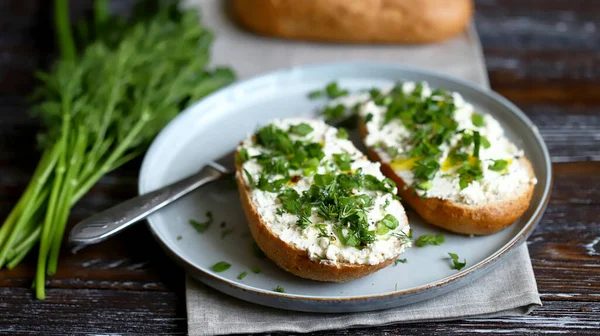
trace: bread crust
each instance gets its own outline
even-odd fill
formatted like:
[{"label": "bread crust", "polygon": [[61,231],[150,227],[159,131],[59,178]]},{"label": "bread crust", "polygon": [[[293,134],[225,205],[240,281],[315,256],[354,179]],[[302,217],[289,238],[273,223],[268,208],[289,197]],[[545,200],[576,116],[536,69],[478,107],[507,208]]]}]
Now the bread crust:
[{"label": "bread crust", "polygon": [[[533,184],[525,185],[515,194],[513,198],[476,206],[456,203],[451,201],[437,198],[420,198],[412,187],[406,184],[402,178],[396,174],[389,164],[383,163],[378,153],[371,148],[367,148],[370,159],[380,162],[382,173],[396,182],[402,200],[409,204],[423,219],[429,223],[455,233],[473,235],[485,235],[497,232],[513,224],[528,208],[532,197],[534,188]],[[531,164],[527,158],[522,157],[521,162],[529,170],[529,174],[533,179],[534,175]],[[361,136],[364,140],[367,134],[366,126],[362,119],[359,123]]]},{"label": "bread crust", "polygon": [[[307,251],[299,249],[282,240],[274,233],[269,228],[264,222],[254,206],[250,195],[250,191],[243,177],[241,165],[236,162],[236,179],[242,205],[250,230],[255,241],[268,258],[275,262],[278,266],[295,275],[304,278],[326,282],[343,282],[363,277],[388,266],[396,260],[398,255],[375,265],[343,263],[339,261],[335,264],[322,263],[310,259]],[[235,155],[237,159],[237,151]]]},{"label": "bread crust", "polygon": [[259,34],[294,39],[352,43],[428,43],[447,39],[465,30],[473,14],[473,0],[304,0],[234,0],[231,5],[232,16],[240,25]]}]

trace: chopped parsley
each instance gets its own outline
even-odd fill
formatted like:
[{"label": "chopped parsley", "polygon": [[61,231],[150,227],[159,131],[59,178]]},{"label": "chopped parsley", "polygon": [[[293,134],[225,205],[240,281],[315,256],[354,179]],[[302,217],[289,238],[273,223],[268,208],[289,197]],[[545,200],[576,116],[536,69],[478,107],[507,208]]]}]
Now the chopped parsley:
[{"label": "chopped parsley", "polygon": [[349,137],[349,135],[346,129],[344,128],[339,128],[337,134],[337,138],[342,139],[348,139]]},{"label": "chopped parsley", "polygon": [[309,125],[305,123],[299,123],[301,124],[291,126],[289,130],[292,133],[301,136],[305,136],[311,133],[314,129]]},{"label": "chopped parsley", "polygon": [[415,240],[415,245],[419,247],[422,247],[428,245],[440,245],[445,242],[445,239],[442,233],[437,235],[423,235],[417,238],[416,242]]},{"label": "chopped parsley", "polygon": [[236,162],[243,163],[249,160],[249,155],[246,149],[241,147],[237,154],[236,161]]},{"label": "chopped parsley", "polygon": [[285,293],[285,291],[283,287],[278,285],[274,290],[275,292],[284,293]]},{"label": "chopped parsley", "polygon": [[240,273],[237,278],[238,280],[242,280],[243,278],[247,276],[248,273],[245,271],[241,273]]},{"label": "chopped parsley", "polygon": [[[372,175],[363,173],[362,169],[352,170],[352,156],[346,153],[333,154],[330,162],[321,161],[325,156],[322,144],[301,138],[314,130],[310,125],[302,123],[289,127],[289,133],[271,124],[258,130],[255,137],[256,144],[265,148],[260,154],[252,157],[263,169],[252,177],[247,170],[245,173],[250,185],[260,190],[276,194],[276,201],[282,206],[277,208],[277,215],[290,214],[296,216],[296,224],[299,229],[306,229],[312,226],[318,229],[321,237],[336,239],[344,245],[361,248],[377,239],[376,234],[384,234],[399,227],[399,222],[395,217],[388,214],[376,226],[376,230],[371,229],[367,214],[375,203],[373,198],[363,191],[378,191],[392,194],[396,187],[394,182],[388,178],[381,180]],[[300,193],[292,187],[302,177],[298,175],[297,171],[314,181],[310,187]],[[331,230],[325,231],[324,226],[318,226],[323,221],[332,221]],[[318,174],[319,168],[323,164],[327,168],[324,173]],[[290,133],[299,135],[299,138],[290,139]],[[315,215],[319,217],[316,221]]]},{"label": "chopped parsley", "polygon": [[394,266],[395,266],[399,263],[405,263],[407,262],[407,258],[402,258],[404,259],[398,259],[394,261]]},{"label": "chopped parsley", "polygon": [[196,231],[200,233],[204,233],[210,226],[214,220],[213,215],[211,211],[207,211],[206,214],[207,220],[204,222],[200,222],[193,219],[189,219],[189,224],[193,226]]},{"label": "chopped parsley", "polygon": [[178,237],[177,235],[177,240],[181,240],[182,238],[182,237],[180,234]]},{"label": "chopped parsley", "polygon": [[348,95],[349,91],[345,89],[342,89],[338,86],[337,82],[331,82],[326,86],[325,91],[328,97],[328,98],[333,99],[343,96]]},{"label": "chopped parsley", "polygon": [[[412,187],[422,191],[430,190],[433,186],[431,182],[442,168],[441,162],[444,152],[439,148],[443,145],[452,146],[444,164],[444,170],[453,169],[452,174],[459,174],[459,187],[464,190],[471,182],[483,179],[483,169],[479,159],[481,148],[491,148],[491,142],[477,131],[459,129],[458,123],[454,118],[456,108],[452,94],[440,89],[435,90],[428,96],[423,96],[424,84],[418,82],[412,92],[404,92],[401,82],[387,94],[375,89],[369,91],[372,102],[385,108],[381,127],[395,120],[401,123],[409,132],[407,140],[408,150],[403,152],[394,147],[388,147],[381,143],[377,145],[388,153],[395,160],[405,160],[411,163],[410,168],[413,172],[415,177]],[[485,119],[483,115],[474,113],[470,119],[475,127],[485,127]],[[364,121],[368,122],[370,119],[368,114]],[[444,172],[444,176],[453,176]],[[458,136],[458,142],[453,141]]]},{"label": "chopped parsley", "polygon": [[310,92],[309,91],[308,98],[313,99],[315,99],[323,97],[325,94],[325,92],[321,90],[315,90]]},{"label": "chopped parsley", "polygon": [[471,118],[473,125],[477,127],[481,127],[485,126],[484,116],[483,118],[483,116],[479,114],[473,113]]},{"label": "chopped parsley", "polygon": [[344,105],[342,104],[339,104],[335,105],[329,105],[324,108],[322,112],[322,113],[325,117],[325,119],[329,122],[336,120],[338,120],[344,116],[346,109]]},{"label": "chopped parsley", "polygon": [[475,159],[473,163],[467,162],[463,163],[463,165],[456,171],[459,175],[459,185],[461,190],[466,188],[471,182],[483,179],[483,173],[480,159]]},{"label": "chopped parsley", "polygon": [[351,157],[347,154],[344,153],[340,154],[333,154],[333,157],[334,161],[339,168],[343,171],[350,171],[351,169]]},{"label": "chopped parsley", "polygon": [[488,169],[499,172],[505,170],[508,165],[508,161],[506,160],[492,160],[495,162],[490,166],[489,165]]},{"label": "chopped parsley", "polygon": [[228,263],[224,261],[222,261],[215,264],[211,267],[212,270],[216,272],[221,272],[225,271],[231,267],[231,264]]},{"label": "chopped parsley", "polygon": [[260,268],[257,266],[255,266],[252,268],[252,272],[256,274],[260,273]]},{"label": "chopped parsley", "polygon": [[234,229],[232,228],[228,229],[225,229],[221,231],[221,238],[222,240],[228,235],[234,232]]},{"label": "chopped parsley", "polygon": [[459,262],[459,258],[457,254],[453,253],[448,253],[448,254],[452,260],[453,264],[451,268],[456,270],[460,270],[466,266],[466,260],[465,258],[463,262]]}]

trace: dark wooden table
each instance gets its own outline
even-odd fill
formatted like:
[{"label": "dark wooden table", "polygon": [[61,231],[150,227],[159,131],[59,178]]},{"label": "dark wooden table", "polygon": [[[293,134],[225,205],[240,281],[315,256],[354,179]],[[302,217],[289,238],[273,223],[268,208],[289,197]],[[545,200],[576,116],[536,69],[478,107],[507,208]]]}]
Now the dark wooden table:
[{"label": "dark wooden table", "polygon": [[[600,3],[596,0],[478,0],[476,21],[483,44],[492,87],[523,109],[539,128],[546,141],[553,159],[554,183],[551,200],[540,224],[528,241],[531,257],[544,306],[525,317],[401,325],[345,331],[314,333],[320,335],[372,334],[476,334],[500,333],[536,334],[543,332],[600,335]],[[144,226],[139,226],[115,238],[72,255],[65,249],[62,254],[59,272],[47,282],[48,300],[36,301],[30,289],[35,260],[30,257],[14,270],[0,270],[0,334],[12,335],[33,334],[137,334],[142,335],[187,334],[183,272],[163,254]],[[38,158],[34,138],[39,125],[29,117],[26,97],[35,83],[32,76],[35,69],[46,66],[52,60],[52,33],[50,29],[49,0],[1,0],[0,5],[0,219],[4,218],[26,184]],[[74,222],[135,195],[139,164],[139,160],[107,176],[75,207],[70,219]],[[74,15],[79,15],[86,5],[78,4]],[[123,6],[122,0],[113,5]]]}]

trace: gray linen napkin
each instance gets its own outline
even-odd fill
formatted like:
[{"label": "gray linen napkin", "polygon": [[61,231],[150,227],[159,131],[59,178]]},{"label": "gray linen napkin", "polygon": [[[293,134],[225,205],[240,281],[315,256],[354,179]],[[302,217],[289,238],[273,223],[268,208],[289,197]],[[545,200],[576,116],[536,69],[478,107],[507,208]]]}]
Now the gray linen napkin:
[{"label": "gray linen napkin", "polygon": [[[505,260],[475,282],[445,295],[426,301],[383,311],[347,314],[318,314],[293,312],[261,306],[227,296],[188,277],[186,283],[186,292],[189,336],[287,331],[300,332],[401,323],[515,315],[525,315],[541,304],[526,244],[511,253]],[[217,64],[231,65],[242,78],[276,69],[314,63],[357,60],[395,62],[439,71],[478,83],[485,87],[489,86],[483,57],[477,34],[473,26],[464,34],[446,42],[423,46],[388,46],[342,45],[288,41],[264,38],[241,31],[227,19],[222,8],[224,1],[214,0],[186,0],[186,6],[200,7],[204,22],[214,30],[217,38],[213,48],[213,58]]]}]

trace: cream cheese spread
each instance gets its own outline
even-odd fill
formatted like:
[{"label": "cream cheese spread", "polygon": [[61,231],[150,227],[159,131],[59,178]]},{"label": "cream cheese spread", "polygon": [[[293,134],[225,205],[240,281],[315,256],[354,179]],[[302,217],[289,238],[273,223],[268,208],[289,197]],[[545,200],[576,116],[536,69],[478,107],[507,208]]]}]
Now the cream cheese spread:
[{"label": "cream cheese spread", "polygon": [[[400,224],[395,228],[376,234],[373,242],[359,246],[350,246],[342,243],[347,230],[336,225],[335,221],[322,218],[314,206],[308,219],[311,224],[302,229],[298,224],[298,216],[283,210],[282,202],[278,197],[278,192],[272,192],[253,187],[253,183],[259,179],[264,168],[255,157],[270,151],[257,143],[255,135],[245,139],[238,148],[238,152],[243,149],[247,152],[248,160],[242,164],[242,172],[245,182],[251,188],[250,195],[256,209],[265,224],[282,240],[299,249],[307,251],[310,258],[325,263],[342,263],[375,265],[398,255],[411,243],[408,237],[409,229],[404,210],[400,202],[394,199],[397,190],[395,188],[389,192],[368,190],[352,190],[356,194],[366,194],[372,199],[372,203],[365,211],[367,218],[369,231],[377,231],[381,222],[388,214],[394,216]],[[309,125],[312,131],[303,136],[287,132],[292,141],[300,140],[321,144],[324,155],[315,171],[309,174],[303,173],[302,169],[290,170],[293,182],[287,182],[286,187],[294,190],[300,195],[308,191],[315,182],[315,175],[335,172],[339,173],[339,169],[334,162],[334,155],[345,154],[350,158],[351,171],[374,176],[378,181],[384,181],[385,177],[380,171],[380,164],[369,161],[349,140],[339,138],[337,129],[326,124],[322,121],[300,118],[273,120],[272,125],[284,131],[301,124]]]}]

